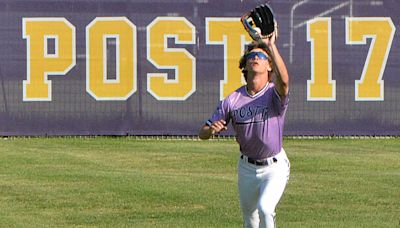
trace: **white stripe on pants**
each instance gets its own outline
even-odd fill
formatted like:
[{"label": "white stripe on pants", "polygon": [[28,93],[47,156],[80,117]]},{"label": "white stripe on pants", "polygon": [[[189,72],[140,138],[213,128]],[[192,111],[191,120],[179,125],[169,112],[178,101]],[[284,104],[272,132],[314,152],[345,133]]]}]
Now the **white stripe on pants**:
[{"label": "white stripe on pants", "polygon": [[247,228],[265,228],[263,227],[271,228],[275,227],[275,209],[283,193],[289,178],[290,170],[290,163],[283,148],[279,155],[273,156],[277,158],[277,162],[268,166],[258,166],[248,163],[242,159],[239,158],[238,171],[238,186],[240,202],[244,221],[244,227]]}]

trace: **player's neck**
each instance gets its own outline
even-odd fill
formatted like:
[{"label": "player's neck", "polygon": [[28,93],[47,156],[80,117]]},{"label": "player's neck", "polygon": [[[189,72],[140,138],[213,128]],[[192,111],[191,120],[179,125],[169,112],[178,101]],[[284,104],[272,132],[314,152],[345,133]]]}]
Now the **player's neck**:
[{"label": "player's neck", "polygon": [[261,91],[268,83],[268,75],[265,75],[257,74],[252,77],[250,77],[248,78],[246,87],[247,91],[250,95],[254,95]]}]

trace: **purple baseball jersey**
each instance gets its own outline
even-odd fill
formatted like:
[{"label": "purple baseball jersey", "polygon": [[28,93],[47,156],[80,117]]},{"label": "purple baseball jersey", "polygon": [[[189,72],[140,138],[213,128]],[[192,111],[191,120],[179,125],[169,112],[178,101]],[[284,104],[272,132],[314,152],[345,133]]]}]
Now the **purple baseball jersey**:
[{"label": "purple baseball jersey", "polygon": [[211,118],[206,122],[209,124],[215,121],[223,119],[228,123],[232,120],[232,125],[236,133],[236,140],[240,146],[241,153],[253,159],[261,159],[273,156],[279,153],[282,148],[282,140],[285,115],[288,104],[288,95],[281,101],[273,83],[268,83],[261,91],[254,95],[250,95],[247,91],[245,86],[241,87],[222,100],[219,104]]}]

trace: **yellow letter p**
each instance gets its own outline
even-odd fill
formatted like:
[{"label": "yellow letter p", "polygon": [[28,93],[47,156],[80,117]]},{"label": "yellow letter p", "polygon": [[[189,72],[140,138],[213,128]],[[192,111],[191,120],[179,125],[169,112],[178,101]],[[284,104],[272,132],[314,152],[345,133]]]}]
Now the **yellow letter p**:
[{"label": "yellow letter p", "polygon": [[52,89],[50,80],[47,79],[48,75],[65,75],[71,68],[75,66],[76,61],[75,52],[75,27],[64,18],[23,18],[23,38],[26,39],[27,45],[27,80],[23,80],[23,101],[52,101],[51,93]]}]

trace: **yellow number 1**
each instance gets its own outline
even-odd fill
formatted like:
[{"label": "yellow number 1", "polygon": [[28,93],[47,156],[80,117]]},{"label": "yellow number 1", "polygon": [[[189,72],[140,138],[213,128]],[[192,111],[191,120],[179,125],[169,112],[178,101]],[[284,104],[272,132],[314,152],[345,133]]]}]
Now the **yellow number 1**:
[{"label": "yellow number 1", "polygon": [[331,46],[331,18],[316,18],[307,22],[307,39],[311,44],[311,80],[307,80],[307,100],[314,101],[336,101],[336,84],[335,80],[332,80],[332,65],[331,61],[332,57]]}]

